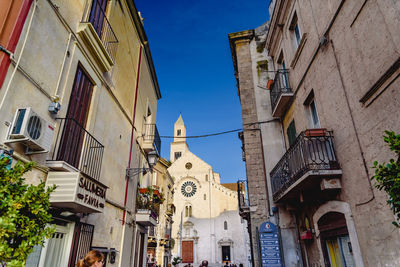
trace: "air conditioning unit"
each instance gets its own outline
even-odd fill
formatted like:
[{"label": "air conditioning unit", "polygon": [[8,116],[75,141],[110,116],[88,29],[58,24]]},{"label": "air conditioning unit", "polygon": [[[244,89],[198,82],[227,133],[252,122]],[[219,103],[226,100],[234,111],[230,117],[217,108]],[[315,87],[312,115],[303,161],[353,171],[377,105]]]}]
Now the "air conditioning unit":
[{"label": "air conditioning unit", "polygon": [[9,132],[8,137],[5,143],[21,143],[27,147],[26,153],[29,154],[40,153],[44,153],[48,152],[51,148],[52,143],[54,134],[55,127],[40,116],[29,107],[25,108],[21,108],[17,110]]}]

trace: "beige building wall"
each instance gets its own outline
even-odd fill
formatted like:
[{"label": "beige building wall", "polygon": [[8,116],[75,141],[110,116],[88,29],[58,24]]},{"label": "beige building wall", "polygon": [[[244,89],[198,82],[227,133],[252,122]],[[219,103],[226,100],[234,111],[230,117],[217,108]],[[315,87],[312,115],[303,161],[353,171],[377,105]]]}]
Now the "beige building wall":
[{"label": "beige building wall", "polygon": [[[128,181],[127,200],[125,204],[126,178],[126,167],[139,167],[145,160],[147,152],[142,149],[145,123],[156,123],[157,100],[161,97],[150,52],[141,22],[132,1],[107,1],[106,15],[118,40],[118,44],[113,65],[109,71],[104,71],[104,67],[94,53],[93,48],[80,34],[82,27],[81,21],[86,19],[92,0],[78,1],[56,1],[38,0],[36,6],[32,5],[27,21],[33,16],[31,26],[25,25],[15,53],[15,60],[11,65],[0,93],[0,115],[1,119],[0,136],[2,145],[6,138],[16,110],[23,107],[31,107],[43,118],[55,126],[55,133],[51,150],[47,153],[30,155],[25,154],[25,147],[19,143],[8,144],[9,148],[14,148],[14,160],[20,159],[38,162],[38,167],[27,178],[27,182],[36,182],[40,179],[46,180],[47,173],[55,170],[49,167],[48,160],[52,158],[57,134],[60,129],[59,118],[65,119],[76,72],[79,64],[84,69],[94,86],[85,129],[104,146],[104,150],[99,181],[108,187],[104,212],[92,214],[76,214],[81,222],[95,225],[92,246],[109,249],[113,248],[117,251],[116,262],[109,266],[133,266],[134,259],[136,232],[139,228],[134,226],[137,177]],[[48,106],[57,97],[62,109],[55,115],[48,113]],[[128,166],[130,151],[131,134],[134,125],[131,166]],[[14,75],[16,60],[21,59]],[[27,36],[26,45],[22,51],[24,37]],[[65,253],[69,254],[69,247]]]},{"label": "beige building wall", "polygon": [[174,181],[167,170],[167,168],[172,164],[163,158],[160,158],[154,169],[155,169],[152,183],[162,194],[164,198],[164,202],[160,205],[158,221],[155,227],[155,238],[157,246],[156,245],[155,261],[158,263],[156,264],[164,267],[171,263],[171,244],[172,246],[171,237],[171,231],[173,222],[172,217],[175,211],[175,208],[173,204],[174,188]]}]

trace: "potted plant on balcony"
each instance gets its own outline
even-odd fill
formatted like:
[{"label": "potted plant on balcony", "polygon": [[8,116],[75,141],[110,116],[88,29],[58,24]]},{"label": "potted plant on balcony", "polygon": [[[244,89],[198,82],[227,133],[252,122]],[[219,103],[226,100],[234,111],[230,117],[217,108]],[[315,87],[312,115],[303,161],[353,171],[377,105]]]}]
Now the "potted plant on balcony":
[{"label": "potted plant on balcony", "polygon": [[152,211],[151,212],[151,216],[156,218],[158,216],[159,210],[160,205],[164,202],[164,197],[162,193],[161,193],[157,190],[152,187],[148,187],[146,188],[140,188],[139,190],[139,194],[137,194],[137,209],[148,210]]}]

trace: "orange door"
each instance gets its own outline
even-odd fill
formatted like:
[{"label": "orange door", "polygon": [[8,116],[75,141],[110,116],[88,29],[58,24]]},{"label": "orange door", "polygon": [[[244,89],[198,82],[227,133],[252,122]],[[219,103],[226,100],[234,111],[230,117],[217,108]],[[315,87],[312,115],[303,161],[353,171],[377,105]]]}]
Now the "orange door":
[{"label": "orange door", "polygon": [[193,263],[193,241],[182,241],[182,263]]}]

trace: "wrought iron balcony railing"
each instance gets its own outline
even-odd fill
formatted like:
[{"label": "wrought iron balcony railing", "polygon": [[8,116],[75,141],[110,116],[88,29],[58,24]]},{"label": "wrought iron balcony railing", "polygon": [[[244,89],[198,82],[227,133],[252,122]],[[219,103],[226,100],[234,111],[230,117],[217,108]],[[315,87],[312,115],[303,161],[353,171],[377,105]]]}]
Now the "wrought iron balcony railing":
[{"label": "wrought iron balcony railing", "polygon": [[272,186],[273,196],[274,201],[279,200],[293,184],[299,180],[304,175],[310,171],[318,175],[318,172],[323,173],[328,170],[340,170],[340,166],[337,160],[333,144],[333,136],[332,132],[321,129],[313,129],[318,131],[306,130],[299,135],[294,143],[284,155],[270,173]]},{"label": "wrought iron balcony railing", "polygon": [[161,156],[161,141],[156,124],[145,124],[144,135],[144,142],[149,142],[153,144],[159,156],[160,154]]},{"label": "wrought iron balcony railing", "polygon": [[87,130],[75,120],[71,118],[56,118],[60,121],[60,125],[56,140],[56,144],[53,151],[52,161],[64,161],[90,177],[99,180],[101,169],[104,147],[101,143],[94,138]]},{"label": "wrought iron balcony railing", "polygon": [[[270,91],[270,95],[271,103],[273,114],[275,114],[277,109],[277,105],[279,105],[281,101],[282,96],[287,96],[287,94],[292,94],[292,90],[289,84],[289,80],[288,73],[289,75],[289,70],[285,69],[279,69],[275,74],[274,82]],[[282,104],[287,104],[285,100],[284,103],[282,101]],[[282,114],[276,114],[279,116]]]},{"label": "wrought iron balcony railing", "polygon": [[249,202],[247,196],[247,192],[246,181],[239,181],[241,180],[237,181],[237,189],[238,197],[239,213],[243,218],[247,218],[249,211]]},{"label": "wrought iron balcony railing", "polygon": [[114,62],[115,62],[115,57],[118,45],[118,40],[112,28],[110,23],[107,18],[105,12],[108,1],[104,0],[93,0],[88,18],[83,20],[84,23],[88,22],[92,24],[104,47]]}]

